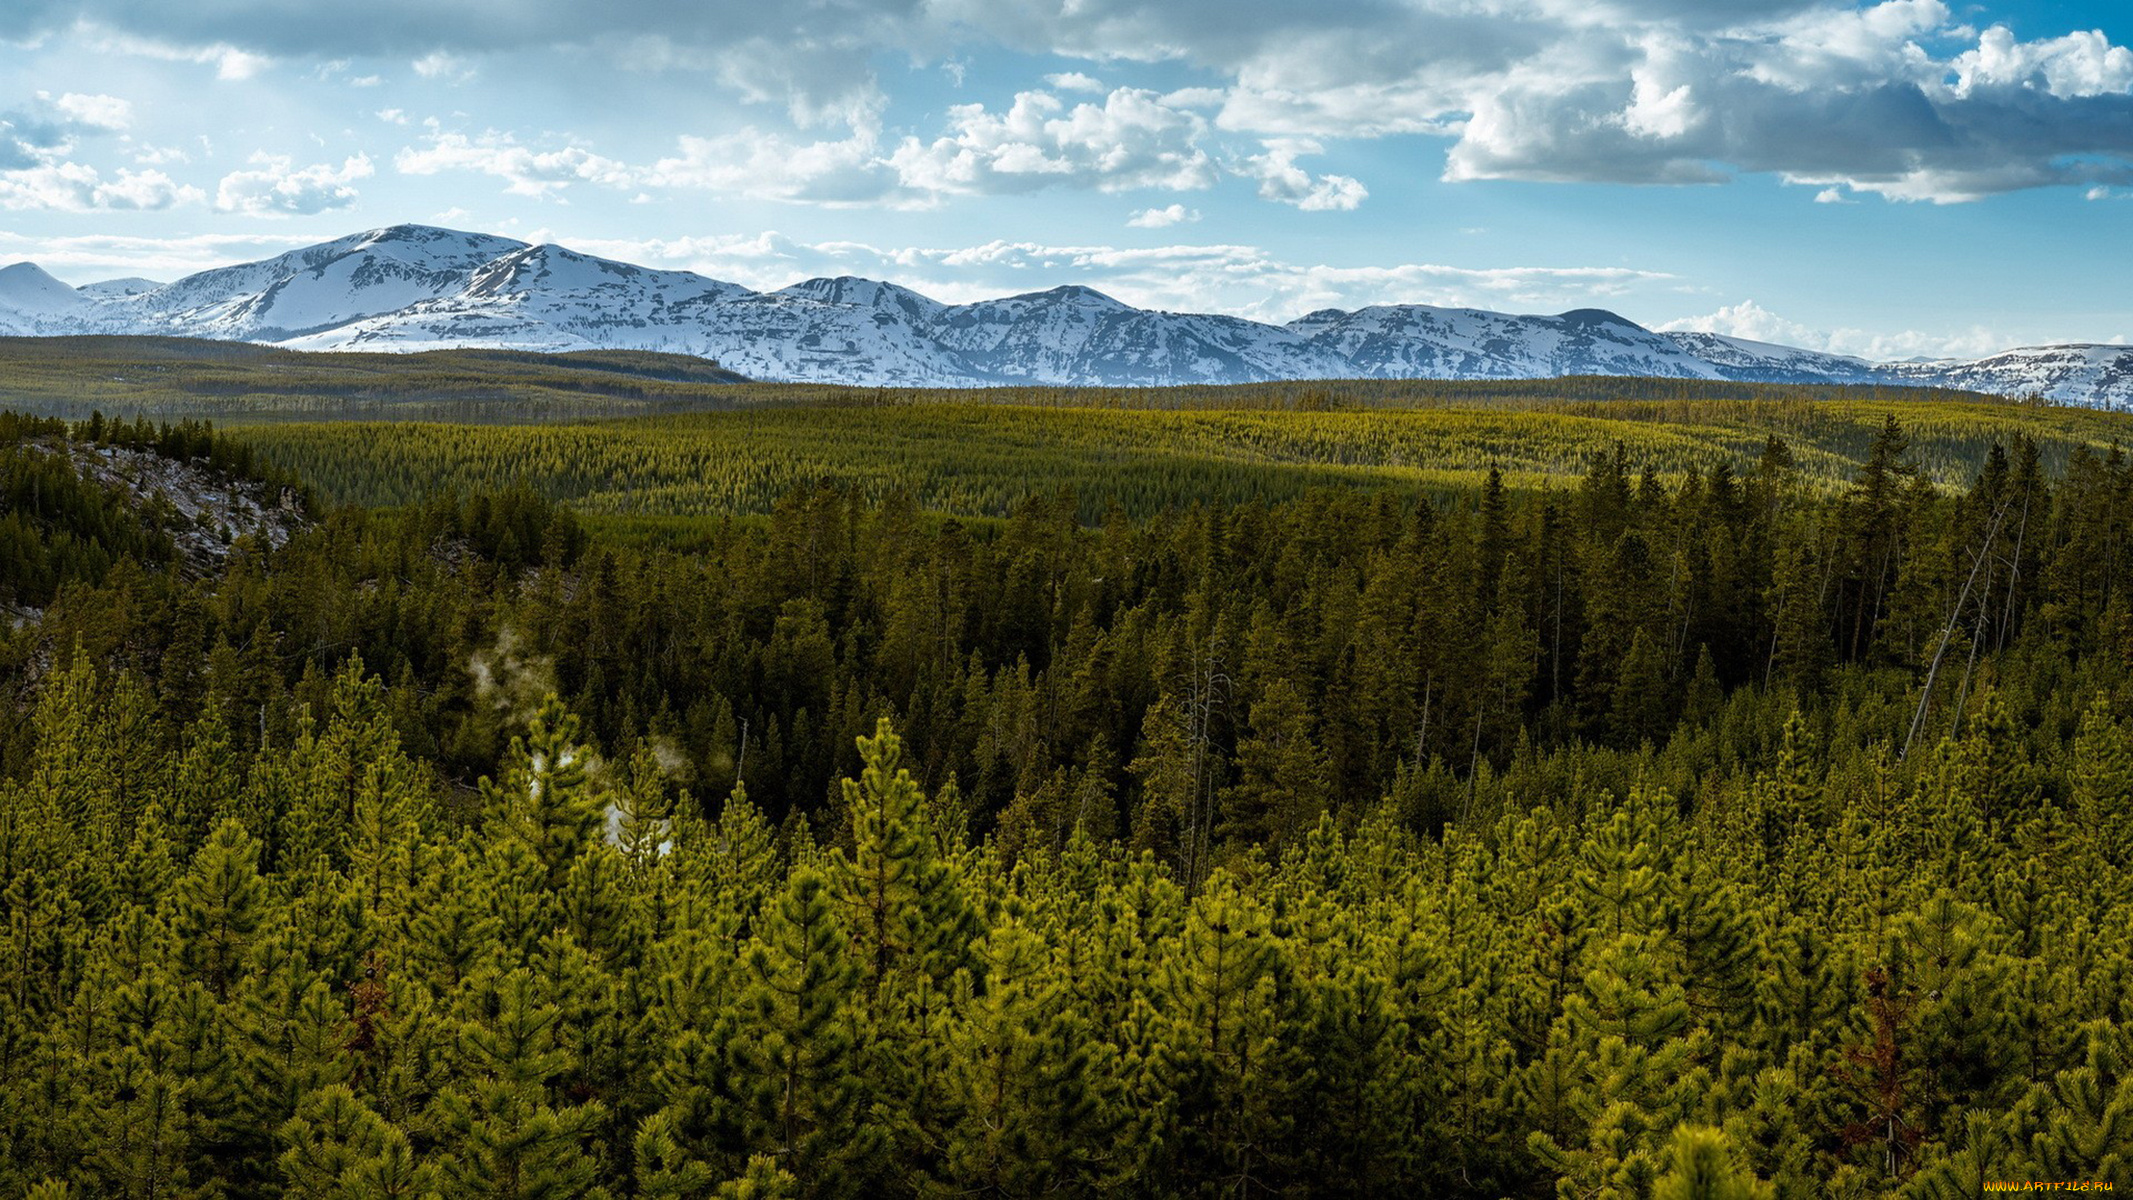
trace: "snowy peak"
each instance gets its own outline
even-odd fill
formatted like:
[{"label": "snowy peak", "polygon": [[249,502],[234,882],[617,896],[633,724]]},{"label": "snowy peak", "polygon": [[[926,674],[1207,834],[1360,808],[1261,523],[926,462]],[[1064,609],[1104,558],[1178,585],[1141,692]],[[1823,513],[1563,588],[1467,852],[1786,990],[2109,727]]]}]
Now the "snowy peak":
[{"label": "snowy peak", "polygon": [[1590,374],[1717,378],[1718,370],[1659,335],[1604,310],[1578,310],[1554,316],[1527,316],[1421,305],[1382,305],[1351,312],[1321,310],[1291,323],[1286,329],[1309,340],[1309,344],[1352,363],[1362,375],[1385,378],[1500,379]]},{"label": "snowy peak", "polygon": [[126,277],[99,281],[84,285],[77,290],[84,296],[99,299],[119,299],[142,294],[164,286],[163,282],[139,277]]},{"label": "snowy peak", "polygon": [[72,288],[53,277],[34,263],[20,262],[0,269],[0,307],[22,314],[41,316],[63,313],[81,307],[86,299]]},{"label": "snowy peak", "polygon": [[1007,301],[1068,305],[1097,311],[1139,311],[1096,289],[1082,285],[1063,285],[1051,289],[1009,297]]},{"label": "snowy peak", "polygon": [[1932,381],[1932,385],[1966,388],[2019,396],[2040,396],[2065,402],[2117,409],[2133,408],[2133,346],[2106,344],[2068,344],[2015,349],[1969,362],[1955,361],[1895,364],[1882,369],[1897,382]]},{"label": "snowy peak", "polygon": [[28,262],[0,269],[0,334],[142,334],[237,339],[311,350],[477,347],[548,351],[595,349],[653,350],[702,356],[756,379],[881,386],[962,387],[1015,383],[1069,386],[1149,386],[1327,378],[1513,379],[1587,375],[1952,387],[2133,408],[2133,347],[2085,345],[2030,347],[1974,361],[1886,364],[1713,334],[1656,332],[1603,308],[1530,316],[1414,303],[1320,310],[1279,326],[1229,316],[1142,310],[1087,286],[1071,285],[951,306],[892,283],[851,276],[809,279],[766,294],[690,272],[645,267],[542,244],[412,223],[367,230],[263,260],[206,271],[167,284],[121,278],[73,290]]},{"label": "snowy peak", "polygon": [[119,302],[137,319],[162,332],[274,342],[291,341],[403,309],[462,289],[476,268],[525,244],[508,239],[410,224],[368,231],[257,262],[199,273]]},{"label": "snowy peak", "polygon": [[1684,351],[1713,365],[1725,378],[1748,381],[1867,383],[1876,382],[1875,366],[1863,359],[1709,333],[1674,332],[1663,335]]},{"label": "snowy peak", "polygon": [[912,290],[892,283],[851,276],[813,278],[781,289],[775,294],[827,304],[852,305],[864,308],[892,310],[915,322],[929,322],[949,306]]}]

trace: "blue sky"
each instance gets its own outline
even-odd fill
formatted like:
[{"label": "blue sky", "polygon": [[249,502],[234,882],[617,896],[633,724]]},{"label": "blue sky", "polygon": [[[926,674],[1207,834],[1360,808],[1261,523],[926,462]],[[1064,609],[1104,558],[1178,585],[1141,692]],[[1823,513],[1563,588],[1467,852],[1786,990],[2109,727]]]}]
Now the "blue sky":
[{"label": "blue sky", "polygon": [[819,273],[888,277],[952,302],[1079,281],[1139,304],[1286,319],[1318,307],[1409,301],[1536,312],[1601,305],[1653,326],[1694,327],[1882,357],[1982,353],[2023,343],[2133,339],[2133,16],[2120,4],[1777,0],[829,0],[676,3],[665,0],[394,0],[332,4],[278,0],[0,0],[0,260],[33,259],[72,283],[128,274],[162,278],[403,220],[483,230],[772,288]]}]

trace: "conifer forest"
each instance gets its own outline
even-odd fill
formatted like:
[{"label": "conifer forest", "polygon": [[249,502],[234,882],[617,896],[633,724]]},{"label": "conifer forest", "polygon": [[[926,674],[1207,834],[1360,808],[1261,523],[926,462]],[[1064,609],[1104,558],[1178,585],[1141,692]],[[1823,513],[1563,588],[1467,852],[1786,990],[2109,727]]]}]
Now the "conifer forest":
[{"label": "conifer forest", "polygon": [[2126,417],[1960,396],[1556,383],[1561,395],[1204,394],[1103,400],[731,392],[724,409],[518,413],[492,424],[352,424],[330,405],[208,425],[195,404],[0,418],[0,1195],[81,1198],[1557,1197],[1561,1200],[1954,1200],[2025,1178],[2133,1188],[2133,473]]}]

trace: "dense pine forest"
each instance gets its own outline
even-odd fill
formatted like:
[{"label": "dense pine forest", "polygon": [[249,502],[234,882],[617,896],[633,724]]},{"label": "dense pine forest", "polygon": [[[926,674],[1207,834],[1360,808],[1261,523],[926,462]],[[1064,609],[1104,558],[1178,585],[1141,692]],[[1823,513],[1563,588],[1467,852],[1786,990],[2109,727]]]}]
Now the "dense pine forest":
[{"label": "dense pine forest", "polygon": [[[1203,474],[1084,467],[1043,485],[943,499],[941,457],[904,455],[895,421],[949,421],[958,406],[796,407],[776,420],[846,421],[819,469],[704,488],[665,508],[590,503],[557,478],[655,458],[651,431],[723,416],[453,433],[396,426],[268,428],[0,419],[0,595],[14,611],[0,645],[0,1192],[47,1197],[1041,1196],[1970,1197],[2006,1180],[2133,1181],[2133,464],[2112,447],[2123,418],[1938,399],[1645,400],[1505,409],[1457,444],[1327,429],[1325,413],[1216,413],[1270,459]],[[108,446],[290,491],[303,526],[282,542],[238,529],[188,552],[168,510],[118,502],[65,467],[78,445]],[[1114,428],[1086,409],[1046,421],[968,404],[998,443],[1076,461]],[[570,439],[514,473],[507,447]],[[603,516],[666,513],[655,538]]]}]

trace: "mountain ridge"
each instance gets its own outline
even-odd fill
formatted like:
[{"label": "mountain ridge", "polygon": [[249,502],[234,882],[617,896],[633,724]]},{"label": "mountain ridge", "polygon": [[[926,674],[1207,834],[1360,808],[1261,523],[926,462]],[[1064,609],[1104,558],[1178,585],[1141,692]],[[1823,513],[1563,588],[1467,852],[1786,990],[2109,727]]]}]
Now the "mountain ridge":
[{"label": "mountain ridge", "polygon": [[1279,325],[1229,315],[1143,310],[1080,283],[951,305],[898,284],[849,275],[809,279],[766,293],[692,272],[639,266],[548,244],[422,225],[394,225],[357,233],[255,262],[213,268],[167,283],[130,279],[69,288],[30,262],[0,268],[0,335],[122,334],[188,336],[264,343],[293,349],[402,351],[473,348],[543,351],[646,350],[699,356],[759,379],[883,386],[1158,386],[1333,378],[1498,379],[1617,375],[1781,383],[1853,383],[1948,387],[2112,408],[2133,408],[2133,347],[2076,343],[2015,348],[1978,359],[1887,363],[1710,333],[1654,331],[1607,309],[1579,308],[1550,316],[1402,303],[1319,310]]}]

